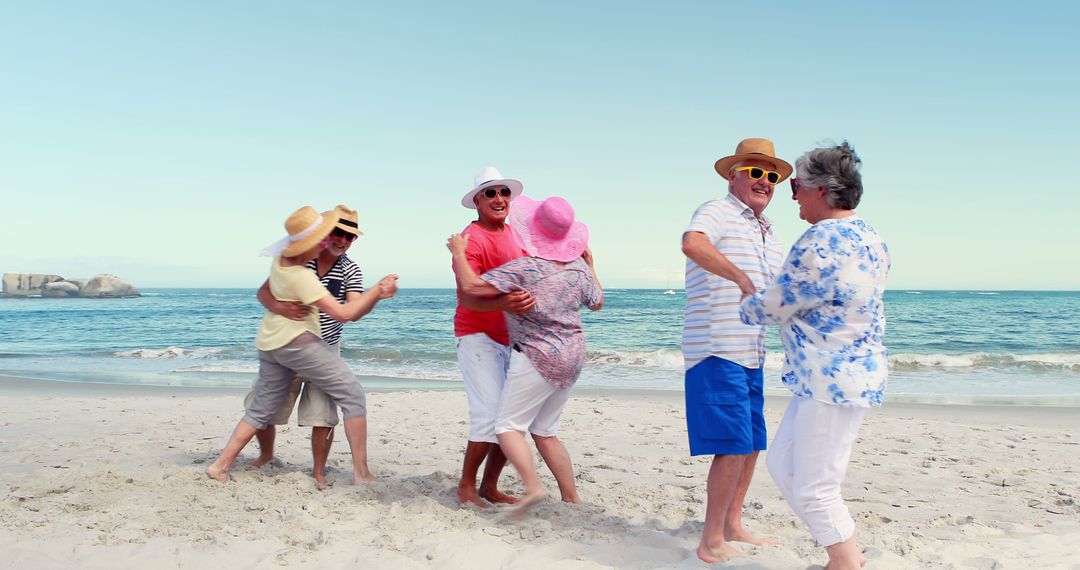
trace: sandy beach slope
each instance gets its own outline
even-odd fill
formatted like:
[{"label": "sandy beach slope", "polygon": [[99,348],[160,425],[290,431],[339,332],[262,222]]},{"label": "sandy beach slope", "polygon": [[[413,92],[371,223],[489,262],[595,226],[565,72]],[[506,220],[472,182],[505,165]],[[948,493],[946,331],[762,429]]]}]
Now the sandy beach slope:
[{"label": "sandy beach slope", "polygon": [[[702,527],[707,460],[687,457],[681,393],[577,392],[566,409],[561,434],[572,456],[585,506],[572,507],[548,498],[524,521],[508,520],[501,511],[457,508],[454,491],[467,429],[463,391],[369,393],[371,466],[378,478],[374,484],[351,486],[348,449],[340,433],[329,462],[336,485],[319,493],[309,476],[308,431],[292,426],[278,432],[278,465],[258,470],[237,468],[228,486],[208,480],[203,472],[240,416],[242,393],[236,391],[68,384],[0,378],[0,568],[253,568],[279,565],[300,568],[594,569],[703,568],[693,553]],[[845,490],[871,568],[1080,568],[1080,416],[1075,409],[888,405],[869,416],[855,448]],[[717,567],[749,569],[800,569],[824,562],[824,556],[778,494],[761,462],[745,508],[749,530],[781,540],[774,548],[744,548],[747,554]],[[780,398],[768,402],[769,428],[774,431],[787,400]],[[522,489],[511,467],[503,479],[511,493]],[[250,446],[240,460],[252,459],[258,451]],[[555,491],[553,479],[544,471],[544,481]]]}]

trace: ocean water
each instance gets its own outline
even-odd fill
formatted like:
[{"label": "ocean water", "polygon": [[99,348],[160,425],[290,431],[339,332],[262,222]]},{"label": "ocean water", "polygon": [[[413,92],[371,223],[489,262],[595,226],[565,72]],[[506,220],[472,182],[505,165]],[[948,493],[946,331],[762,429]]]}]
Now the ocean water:
[{"label": "ocean water", "polygon": [[[257,369],[257,354],[252,344],[262,311],[250,289],[147,289],[141,298],[109,300],[73,299],[0,299],[0,374],[67,381],[214,387],[251,385]],[[1080,292],[948,291],[889,291],[886,297],[891,372],[886,400],[1080,406]],[[461,384],[455,356],[452,323],[455,301],[453,289],[404,289],[359,322],[345,326],[342,355],[367,386],[411,388],[453,387]],[[611,290],[607,290],[604,310],[584,315],[588,349],[587,363],[578,386],[607,389],[681,389],[683,366],[679,349],[685,297],[681,290],[669,295],[660,290]],[[779,382],[782,354],[775,327],[769,329],[766,386],[770,393],[787,394]]]}]

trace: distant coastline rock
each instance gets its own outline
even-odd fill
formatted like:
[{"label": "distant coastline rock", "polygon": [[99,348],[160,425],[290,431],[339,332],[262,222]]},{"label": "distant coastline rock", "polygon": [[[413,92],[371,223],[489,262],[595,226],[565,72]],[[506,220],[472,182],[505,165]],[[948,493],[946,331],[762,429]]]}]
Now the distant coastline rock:
[{"label": "distant coastline rock", "polygon": [[2,281],[3,292],[9,296],[33,296],[42,295],[42,289],[46,284],[64,280],[60,275],[16,273],[4,273]]},{"label": "distant coastline rock", "polygon": [[65,279],[60,275],[21,273],[4,273],[2,280],[2,293],[0,297],[38,297],[61,298],[73,297],[92,298],[109,298],[138,297],[142,295],[138,289],[115,276],[106,274],[96,276],[90,279]]},{"label": "distant coastline rock", "polygon": [[86,298],[105,298],[134,297],[141,296],[140,290],[112,275],[98,275],[89,280],[79,291],[79,296]]},{"label": "distant coastline rock", "polygon": [[58,281],[45,284],[42,289],[42,297],[79,297],[80,287],[74,283],[66,281]]}]

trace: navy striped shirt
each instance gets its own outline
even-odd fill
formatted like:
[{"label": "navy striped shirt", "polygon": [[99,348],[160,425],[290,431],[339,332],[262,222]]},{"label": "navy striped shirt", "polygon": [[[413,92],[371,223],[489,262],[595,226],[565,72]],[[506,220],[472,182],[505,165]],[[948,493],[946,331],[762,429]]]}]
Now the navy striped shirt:
[{"label": "navy striped shirt", "polygon": [[[316,272],[323,286],[342,304],[346,303],[346,297],[349,292],[363,292],[362,273],[359,267],[345,255],[341,255],[325,275],[318,275],[317,258],[308,262],[307,267]],[[345,324],[335,320],[327,314],[320,312],[320,323],[322,338],[328,345],[334,345],[338,343]]]}]

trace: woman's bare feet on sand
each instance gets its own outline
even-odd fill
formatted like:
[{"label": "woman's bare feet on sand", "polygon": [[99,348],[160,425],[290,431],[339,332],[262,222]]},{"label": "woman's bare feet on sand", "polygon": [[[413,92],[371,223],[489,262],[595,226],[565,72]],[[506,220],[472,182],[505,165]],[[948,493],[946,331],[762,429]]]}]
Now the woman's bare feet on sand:
[{"label": "woman's bare feet on sand", "polygon": [[546,492],[543,488],[538,490],[524,495],[518,500],[515,506],[511,511],[511,515],[516,518],[523,517],[532,507],[546,496]]}]

